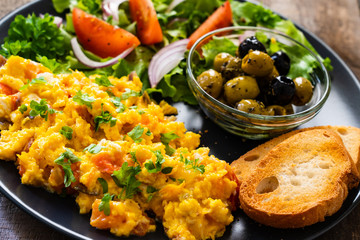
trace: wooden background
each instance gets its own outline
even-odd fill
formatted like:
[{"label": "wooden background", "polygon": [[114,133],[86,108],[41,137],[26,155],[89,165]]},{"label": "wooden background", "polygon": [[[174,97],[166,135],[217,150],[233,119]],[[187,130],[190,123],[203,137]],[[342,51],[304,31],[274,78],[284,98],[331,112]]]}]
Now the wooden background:
[{"label": "wooden background", "polygon": [[[300,1],[288,0],[263,0],[262,3],[266,6],[292,20],[318,36],[332,48],[348,65],[356,75],[359,80],[360,78],[360,0],[304,0]],[[0,193],[0,239],[29,239],[46,240],[51,239],[58,240],[69,239],[21,210],[2,195]],[[317,239],[323,240],[356,239],[360,239],[360,204],[341,222],[329,231]],[[32,0],[0,0],[0,18],[4,16],[11,11]]]}]

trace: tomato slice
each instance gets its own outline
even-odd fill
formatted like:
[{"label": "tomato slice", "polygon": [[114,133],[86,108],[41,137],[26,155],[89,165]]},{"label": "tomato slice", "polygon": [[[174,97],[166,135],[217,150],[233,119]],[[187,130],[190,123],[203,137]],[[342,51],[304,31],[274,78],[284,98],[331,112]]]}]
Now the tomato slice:
[{"label": "tomato slice", "polygon": [[232,12],[231,7],[229,1],[226,1],[223,5],[218,8],[213,14],[208,17],[204,23],[202,23],[198,29],[193,32],[189,38],[189,42],[187,46],[189,50],[192,46],[199,38],[207,33],[220,28],[227,27],[232,25]]},{"label": "tomato slice", "polygon": [[141,43],[145,45],[149,45],[161,42],[163,40],[163,36],[162,32],[156,13],[155,9],[151,0],[129,0],[129,4],[130,12],[132,20],[137,22],[137,35],[140,39]]},{"label": "tomato slice", "polygon": [[78,8],[74,8],[72,14],[73,23],[77,37],[79,41],[85,49],[103,58],[110,57],[115,57],[121,53],[125,50],[131,47],[135,47],[141,44],[138,38],[129,32],[123,29],[116,27],[85,12]]},{"label": "tomato slice", "polygon": [[13,89],[7,85],[2,83],[0,83],[0,93],[7,95],[12,95],[18,92],[18,91]]}]

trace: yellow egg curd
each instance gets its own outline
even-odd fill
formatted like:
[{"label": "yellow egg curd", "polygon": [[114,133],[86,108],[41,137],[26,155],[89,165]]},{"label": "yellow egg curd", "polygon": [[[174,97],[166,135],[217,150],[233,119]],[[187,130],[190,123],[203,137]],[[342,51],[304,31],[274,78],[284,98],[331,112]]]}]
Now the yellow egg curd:
[{"label": "yellow egg curd", "polygon": [[225,228],[234,220],[231,212],[236,206],[238,182],[232,170],[228,164],[209,154],[209,148],[199,148],[200,135],[186,130],[183,123],[175,121],[176,110],[164,101],[157,105],[147,94],[142,92],[142,83],[135,73],[119,78],[96,75],[88,77],[83,72],[73,71],[72,73],[55,75],[42,65],[19,57],[10,57],[7,62],[0,70],[0,116],[1,122],[0,159],[14,161],[18,167],[22,183],[42,187],[52,192],[70,194],[76,197],[76,201],[82,214],[92,212],[90,224],[98,229],[108,229],[117,236],[142,235],[155,230],[155,218],[163,223],[166,234],[172,239],[213,239],[223,235]]}]

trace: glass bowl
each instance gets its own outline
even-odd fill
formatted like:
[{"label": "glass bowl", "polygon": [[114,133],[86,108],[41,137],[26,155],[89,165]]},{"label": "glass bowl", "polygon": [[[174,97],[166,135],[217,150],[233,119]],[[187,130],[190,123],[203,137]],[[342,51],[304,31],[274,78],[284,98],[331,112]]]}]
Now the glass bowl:
[{"label": "glass bowl", "polygon": [[[228,132],[250,139],[264,139],[274,137],[293,129],[315,117],[321,109],[329,96],[330,90],[330,81],[328,73],[318,56],[305,46],[297,41],[278,31],[270,29],[255,27],[234,26],[220,29],[211,32],[201,37],[192,47],[189,52],[187,59],[187,81],[192,92],[195,96],[201,108],[210,119]],[[227,38],[237,45],[245,38],[253,35],[266,37],[271,41],[275,41],[285,48],[291,47],[295,52],[300,51],[303,55],[301,59],[312,60],[316,66],[307,76],[314,86],[312,99],[306,105],[298,107],[293,105],[294,113],[292,114],[280,116],[260,115],[241,111],[229,106],[214,98],[201,88],[196,79],[197,71],[202,68],[201,64],[206,64],[202,57],[202,47],[214,38]],[[293,57],[288,53],[290,59]],[[308,69],[303,70],[308,71]]]}]

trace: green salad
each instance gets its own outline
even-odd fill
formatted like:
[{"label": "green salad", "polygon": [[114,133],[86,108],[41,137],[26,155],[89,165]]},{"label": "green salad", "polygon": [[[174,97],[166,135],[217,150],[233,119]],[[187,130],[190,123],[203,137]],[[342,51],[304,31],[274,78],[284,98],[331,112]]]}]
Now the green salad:
[{"label": "green salad", "polygon": [[[18,55],[41,63],[55,73],[67,73],[70,69],[83,71],[86,75],[97,74],[107,76],[121,77],[135,71],[143,83],[143,91],[147,91],[152,96],[160,96],[164,98],[169,98],[173,101],[183,101],[190,104],[197,104],[196,100],[188,87],[186,79],[186,68],[185,59],[178,62],[176,66],[168,70],[155,87],[151,87],[149,79],[149,65],[154,55],[168,45],[187,38],[200,27],[202,23],[227,1],[220,0],[187,0],[183,1],[171,0],[153,0],[152,2],[162,33],[162,41],[154,44],[140,44],[133,49],[130,54],[123,58],[118,59],[115,64],[95,69],[79,60],[74,51],[71,40],[78,35],[75,30],[72,16],[74,9],[79,9],[114,26],[121,28],[135,36],[139,34],[139,22],[135,21],[129,10],[129,1],[122,1],[120,5],[116,5],[115,14],[111,14],[111,10],[114,10],[114,6],[109,10],[104,7],[104,2],[111,2],[111,0],[65,0],[53,0],[54,9],[59,13],[64,13],[65,19],[46,14],[38,17],[34,14],[25,17],[19,14],[11,24],[6,38],[1,46],[0,53],[6,57],[13,55]],[[230,1],[232,16],[232,24],[236,26],[259,26],[279,30],[303,44],[315,52],[316,51],[307,40],[301,31],[297,29],[291,21],[283,19],[265,7],[248,2]],[[215,54],[212,50],[212,45],[221,46],[217,51],[228,52],[234,51],[234,45],[221,38],[219,38],[203,46],[203,61],[208,62],[214,58]],[[299,72],[310,71],[315,67],[312,60],[298,58],[299,64],[293,62],[291,71],[297,76]],[[114,57],[102,57],[82,48],[84,55],[93,61],[100,62],[106,62]],[[328,70],[332,69],[330,59],[326,58],[322,60]],[[184,57],[188,53],[185,48]]]}]

